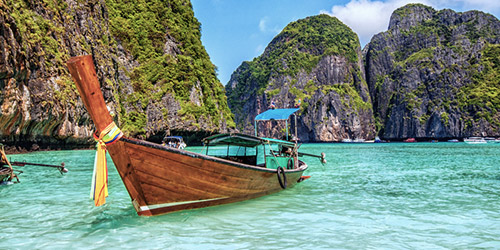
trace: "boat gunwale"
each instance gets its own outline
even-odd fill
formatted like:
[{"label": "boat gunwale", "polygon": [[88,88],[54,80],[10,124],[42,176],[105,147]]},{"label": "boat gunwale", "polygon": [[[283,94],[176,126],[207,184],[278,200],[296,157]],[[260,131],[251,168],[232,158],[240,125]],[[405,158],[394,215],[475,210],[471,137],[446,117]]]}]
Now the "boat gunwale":
[{"label": "boat gunwale", "polygon": [[[232,161],[213,156],[206,155],[194,152],[178,149],[146,141],[127,137],[123,136],[120,141],[137,145],[147,147],[178,154],[195,158],[199,158],[228,165],[234,166],[235,167],[253,170],[265,172],[269,172],[273,173],[277,172],[277,169],[273,169],[251,165]],[[305,162],[301,161],[303,165],[296,169],[284,169],[286,173],[304,172],[308,167],[308,166]]]}]

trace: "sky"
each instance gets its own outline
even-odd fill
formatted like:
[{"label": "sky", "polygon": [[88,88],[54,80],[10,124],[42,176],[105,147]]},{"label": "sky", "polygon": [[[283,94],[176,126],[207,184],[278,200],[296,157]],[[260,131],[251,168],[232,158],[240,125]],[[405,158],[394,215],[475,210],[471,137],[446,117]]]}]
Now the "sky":
[{"label": "sky", "polygon": [[191,0],[195,15],[201,24],[202,41],[212,61],[217,67],[218,77],[222,84],[226,85],[230,79],[231,74],[240,66],[243,61],[250,61],[262,54],[265,48],[282,29],[291,22],[307,17],[324,13],[336,17],[358,34],[362,48],[368,43],[373,35],[387,30],[390,16],[394,10],[409,3],[421,3],[432,7],[437,10],[446,9],[451,9],[458,12],[462,12],[470,10],[478,10],[492,14],[498,18],[500,14],[500,0],[383,0],[379,1],[365,0]]}]

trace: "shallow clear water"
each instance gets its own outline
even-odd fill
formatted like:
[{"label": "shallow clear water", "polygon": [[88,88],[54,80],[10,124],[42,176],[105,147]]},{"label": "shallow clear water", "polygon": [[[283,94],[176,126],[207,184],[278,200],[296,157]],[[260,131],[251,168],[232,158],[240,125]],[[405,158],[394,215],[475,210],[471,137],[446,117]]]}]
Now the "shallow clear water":
[{"label": "shallow clear water", "polygon": [[[386,144],[304,144],[300,151],[312,153],[327,152],[328,165],[322,166],[316,158],[305,158],[310,168],[305,174],[313,177],[294,187],[272,195],[233,204],[168,214],[154,217],[140,217],[136,215],[126,191],[114,167],[110,166],[110,194],[105,205],[96,208],[88,197],[95,151],[67,151],[41,152],[9,156],[11,161],[27,161],[51,164],[65,162],[69,172],[63,176],[55,169],[30,166],[16,168],[25,172],[20,175],[21,183],[0,187],[0,227],[0,249],[165,249],[420,249],[500,249],[500,144],[472,145],[461,143],[390,143]],[[188,148],[198,153],[201,148]]]}]

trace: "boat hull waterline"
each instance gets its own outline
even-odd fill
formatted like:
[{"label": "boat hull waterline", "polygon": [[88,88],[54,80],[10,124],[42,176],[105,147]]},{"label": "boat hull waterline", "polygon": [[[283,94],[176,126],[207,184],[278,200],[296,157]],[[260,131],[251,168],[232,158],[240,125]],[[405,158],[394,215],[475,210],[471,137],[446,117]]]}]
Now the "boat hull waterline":
[{"label": "boat hull waterline", "polygon": [[[277,192],[283,189],[279,182],[276,169],[270,169],[231,161],[135,139],[123,137],[118,141],[106,147],[121,178],[132,200],[133,205],[138,215],[147,216],[157,215],[180,210],[199,208],[246,200]],[[113,121],[104,101],[91,55],[71,58],[68,62],[68,67],[80,93],[82,100],[94,123],[98,132],[103,130]],[[307,165],[300,160],[300,166],[295,169],[288,169],[284,171],[288,183],[287,187],[291,187],[301,180],[302,173],[307,169]]]},{"label": "boat hull waterline", "polygon": [[[133,203],[139,215],[153,215],[187,209],[198,208],[228,203],[250,199],[280,191],[282,188],[277,179],[276,170],[268,169],[239,163],[195,153],[128,138],[123,138],[119,142],[125,149],[135,172],[135,177],[139,183],[144,195],[145,205]],[[285,173],[290,187],[297,183],[306,167],[305,163],[301,168]],[[120,149],[117,153],[109,147],[111,158],[122,157],[123,153]]]}]

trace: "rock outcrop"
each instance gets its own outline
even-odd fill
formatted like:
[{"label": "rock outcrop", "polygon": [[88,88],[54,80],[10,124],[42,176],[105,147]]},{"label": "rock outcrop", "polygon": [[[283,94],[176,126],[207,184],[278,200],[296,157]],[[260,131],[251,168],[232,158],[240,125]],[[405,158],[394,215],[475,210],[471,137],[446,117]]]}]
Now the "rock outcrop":
[{"label": "rock outcrop", "polygon": [[[253,133],[255,116],[268,109],[273,102],[277,108],[291,108],[301,101],[298,123],[298,135],[301,142],[320,141],[338,141],[349,138],[374,138],[373,116],[370,97],[364,75],[359,41],[356,34],[336,18],[326,15],[319,15],[299,20],[288,25],[279,35],[275,37],[265,50],[263,54],[250,62],[245,62],[235,71],[226,87],[229,105],[235,116],[235,121],[239,129],[247,133]],[[282,134],[282,127],[265,136]],[[258,131],[265,131],[267,127],[262,127]]]},{"label": "rock outcrop", "polygon": [[419,4],[410,4],[397,10],[392,14],[388,31],[377,34],[365,48],[366,77],[374,110],[378,133],[386,139],[402,139],[410,137],[439,139],[474,136],[500,136],[500,78],[498,74],[500,66],[500,21],[491,15],[476,11],[457,13],[448,9],[437,11],[430,7]]},{"label": "rock outcrop", "polygon": [[50,1],[19,0],[0,3],[0,143],[28,148],[71,148],[93,145],[92,133],[93,127],[64,63],[71,57],[84,54],[92,54],[108,107],[124,132],[129,135],[144,138],[159,138],[173,131],[225,131],[232,126],[232,118],[225,98],[223,86],[216,78],[215,69],[200,41],[200,25],[195,18],[189,1],[167,1],[144,6],[140,3],[133,3],[117,0],[76,1],[72,0]]},{"label": "rock outcrop", "polygon": [[302,99],[300,126],[304,128],[300,133],[302,141],[337,141],[348,138],[372,139],[375,134],[390,140],[400,140],[411,137],[426,139],[461,138],[471,136],[500,136],[500,78],[498,74],[500,66],[500,21],[491,15],[476,11],[457,13],[448,9],[437,11],[430,7],[420,4],[410,4],[396,10],[391,17],[388,31],[375,35],[363,51],[363,67],[356,35],[347,27],[334,18],[323,15],[307,18],[291,23],[271,42],[262,55],[249,62],[245,62],[235,71],[226,87],[230,107],[234,113],[237,126],[247,132],[252,131],[255,115],[269,108],[269,104],[274,101],[278,107],[291,107],[298,99]]}]

